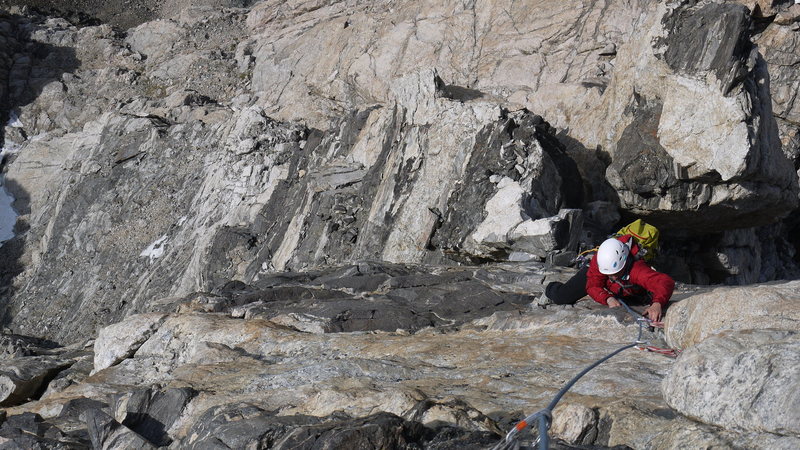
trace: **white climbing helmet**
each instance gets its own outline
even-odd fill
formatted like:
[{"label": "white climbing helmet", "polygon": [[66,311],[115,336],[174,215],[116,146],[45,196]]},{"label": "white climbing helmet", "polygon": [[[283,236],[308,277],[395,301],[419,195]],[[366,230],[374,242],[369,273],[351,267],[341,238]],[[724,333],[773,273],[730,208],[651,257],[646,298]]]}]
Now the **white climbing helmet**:
[{"label": "white climbing helmet", "polygon": [[614,238],[609,238],[602,243],[599,248],[596,256],[599,270],[602,274],[611,275],[620,271],[624,266],[631,249],[624,243]]}]

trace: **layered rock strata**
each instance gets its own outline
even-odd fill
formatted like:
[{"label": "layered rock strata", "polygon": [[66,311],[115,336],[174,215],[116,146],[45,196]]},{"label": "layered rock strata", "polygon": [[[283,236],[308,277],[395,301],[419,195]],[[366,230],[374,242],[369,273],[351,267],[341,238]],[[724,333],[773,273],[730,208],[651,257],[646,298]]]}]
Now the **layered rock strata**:
[{"label": "layered rock strata", "polygon": [[[549,403],[556,391],[582,368],[639,337],[656,346],[665,346],[661,332],[643,331],[625,311],[608,309],[587,299],[574,306],[531,307],[515,293],[547,280],[565,280],[572,272],[523,270],[513,265],[469,268],[472,277],[489,289],[465,309],[443,308],[431,293],[462,284],[466,269],[372,264],[342,267],[330,271],[291,273],[256,286],[230,285],[223,291],[152,302],[153,313],[132,316],[103,330],[91,345],[94,363],[87,367],[84,346],[67,349],[41,348],[20,338],[9,340],[9,346],[28,349],[28,356],[3,357],[4,367],[20,367],[47,352],[55,359],[75,358],[81,351],[80,362],[62,370],[46,390],[29,401],[17,399],[0,412],[0,437],[15,443],[70,448],[125,448],[206,448],[210,446],[269,448],[349,448],[358,441],[368,448],[407,446],[413,448],[472,448],[493,446],[517,420]],[[782,310],[775,293],[794,289],[792,282],[750,291],[732,287],[727,294],[732,305],[741,308],[745,297],[763,306],[765,319],[750,321],[750,329],[724,330],[708,320],[694,325],[701,337],[675,360],[655,353],[628,349],[590,372],[571,389],[555,411],[551,438],[560,445],[670,449],[688,446],[794,448],[800,441],[794,420],[797,346],[795,331],[780,331],[767,319]],[[673,319],[683,316],[683,305],[714,309],[719,292],[681,287],[667,315],[666,336],[680,331]],[[410,309],[369,316],[355,309],[385,295]],[[404,319],[410,312],[430,314],[436,321],[423,327]],[[359,329],[328,325],[344,318]],[[511,300],[494,308],[489,297]]]},{"label": "layered rock strata", "polygon": [[[139,310],[151,299],[210,290],[234,278],[249,284],[269,272],[372,259],[400,262],[548,260],[568,263],[580,243],[591,246],[615,225],[594,215],[596,202],[648,216],[676,239],[673,248],[684,248],[685,236],[774,221],[796,203],[796,175],[778,147],[764,71],[769,69],[750,42],[748,13],[735,5],[610,5],[600,11],[563,1],[553,12],[568,32],[554,33],[553,18],[538,18],[536,7],[429,5],[421,9],[404,2],[389,4],[284,4],[263,1],[249,9],[188,8],[171,19],[145,23],[120,35],[107,25],[78,28],[61,19],[33,20],[6,15],[4,54],[11,64],[5,112],[14,111],[20,126],[4,128],[5,145],[21,148],[7,168],[6,187],[17,197],[20,236],[3,246],[9,303],[4,316],[20,329],[69,341]],[[664,266],[688,282],[751,282],[794,274],[793,248],[771,231],[727,231],[690,255],[678,252]],[[718,19],[721,46],[698,56],[681,43],[680,36],[707,37],[714,27],[681,28],[710,16]],[[795,23],[778,19],[759,35],[777,56],[787,46],[766,32]],[[792,85],[784,75],[779,108],[790,119]],[[698,104],[717,110],[718,128],[701,126]],[[672,160],[692,169],[678,176]],[[602,77],[594,77],[598,64],[606,69]],[[742,256],[756,250],[761,258]]]},{"label": "layered rock strata", "polygon": [[[569,376],[635,336],[639,328],[624,314],[591,304],[530,310],[527,305],[549,280],[565,280],[571,273],[541,266],[540,261],[568,263],[577,250],[613,232],[621,216],[642,215],[667,232],[663,264],[685,281],[747,283],[793,276],[792,224],[772,224],[797,207],[796,64],[797,9],[786,2],[747,2],[749,11],[733,2],[469,2],[465,3],[270,1],[229,3],[239,8],[188,8],[125,31],[90,22],[2,13],[0,21],[0,95],[6,186],[17,198],[17,236],[2,246],[3,326],[75,346],[4,334],[0,386],[0,440],[25,447],[300,447],[353,444],[439,448],[489,446],[520,417],[545,404]],[[685,352],[676,363],[654,353],[625,352],[578,385],[556,414],[556,435],[572,444],[645,448],[705,447],[798,448],[796,417],[770,405],[796,411],[797,348],[792,283],[681,294],[667,317],[666,337]],[[454,265],[498,260],[518,263],[477,268]],[[409,263],[448,263],[434,268]]]}]

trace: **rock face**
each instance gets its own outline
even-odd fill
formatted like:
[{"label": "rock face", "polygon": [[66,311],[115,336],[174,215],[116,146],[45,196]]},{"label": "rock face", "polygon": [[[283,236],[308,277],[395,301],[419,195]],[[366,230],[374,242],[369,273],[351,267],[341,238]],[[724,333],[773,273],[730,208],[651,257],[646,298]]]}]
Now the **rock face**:
[{"label": "rock face", "polygon": [[667,342],[673,347],[686,348],[661,384],[666,402],[681,413],[706,423],[730,429],[787,436],[773,445],[789,449],[800,435],[795,415],[798,405],[797,388],[799,351],[797,325],[800,320],[797,310],[797,281],[735,288],[719,288],[696,294],[671,306],[665,324]]},{"label": "rock face", "polygon": [[[77,27],[63,20],[5,15],[3,56],[11,63],[4,115],[14,113],[20,124],[4,128],[4,146],[20,150],[10,158],[4,182],[17,199],[19,236],[2,247],[9,298],[4,320],[18,330],[70,341],[145,307],[152,299],[209,291],[235,278],[249,284],[270,273],[369,260],[404,262],[556,261],[567,264],[580,246],[590,246],[614,229],[609,221],[591,219],[598,201],[644,216],[675,235],[673,247],[682,248],[682,237],[771,222],[796,207],[797,175],[777,145],[779,135],[770,109],[765,60],[752,51],[747,11],[737,6],[702,2],[694,6],[611,5],[600,12],[564,1],[553,12],[571,32],[558,35],[536,15],[537,7],[429,5],[419,10],[414,2],[361,5],[334,2],[292,7],[270,1],[240,9],[189,8],[169,19],[143,23],[121,37],[108,25]],[[677,253],[677,271],[686,282],[749,282],[770,280],[797,272],[790,243],[747,227],[742,231],[761,253],[760,264],[724,247],[732,240],[725,234],[703,259]],[[711,32],[723,45],[697,53],[682,43],[684,35],[700,41]],[[777,52],[788,52],[786,41],[761,36]]]},{"label": "rock face", "polygon": [[[546,403],[571,375],[638,334],[638,325],[623,312],[584,302],[572,307],[531,308],[529,304],[549,280],[565,281],[572,273],[542,263],[568,264],[580,250],[592,247],[635,214],[660,227],[665,238],[662,266],[684,282],[743,284],[797,276],[798,132],[797,101],[798,9],[787,1],[697,2],[453,2],[300,0],[155,2],[57,5],[62,12],[91,8],[93,17],[115,17],[114,27],[77,14],[51,18],[6,2],[0,15],[0,108],[3,184],[16,197],[16,236],[1,246],[0,443],[29,447],[339,447],[347,445],[438,448],[488,447],[530,409]],[[796,411],[796,339],[796,281],[748,288],[683,289],[667,315],[666,340],[685,351],[676,363],[655,353],[626,351],[582,380],[566,399],[553,432],[572,445],[644,448],[705,447],[798,448],[796,416],[771,414],[769,403]],[[647,330],[645,339],[664,346],[663,336]]]},{"label": "rock face", "polygon": [[663,385],[664,398],[674,408],[684,414],[710,424],[732,429],[787,435],[800,439],[800,418],[798,414],[800,403],[798,391],[800,375],[800,338],[796,331],[763,330],[726,331],[705,340],[684,353],[664,380]]},{"label": "rock face", "polygon": [[666,337],[668,343],[675,348],[686,348],[694,346],[709,337],[725,331],[756,329],[797,330],[800,319],[800,312],[797,308],[800,281],[786,282],[736,288],[717,288],[705,293],[699,293],[691,298],[673,305],[667,318]]},{"label": "rock face", "polygon": [[755,41],[769,68],[770,75],[769,82],[772,101],[772,107],[780,132],[784,153],[796,162],[800,151],[800,135],[798,135],[800,120],[800,107],[797,103],[796,82],[796,77],[793,70],[800,62],[796,53],[797,43],[800,38],[797,33],[800,21],[800,7],[796,4],[787,10],[778,12],[773,23],[760,34]]},{"label": "rock face", "polygon": [[[626,311],[608,309],[587,299],[574,306],[531,307],[517,291],[540,292],[547,280],[564,280],[575,271],[537,270],[538,264],[447,268],[365,263],[326,270],[277,274],[254,285],[233,282],[218,291],[153,301],[148,307],[166,312],[135,315],[103,329],[93,344],[95,366],[61,389],[48,388],[37,400],[4,409],[10,417],[0,429],[0,437],[44,446],[91,442],[95,448],[155,447],[204,448],[211,446],[278,448],[348,447],[348,443],[365,441],[364,447],[472,448],[493,446],[517,420],[549,403],[556,391],[582,368],[639,336],[656,346],[665,346],[662,333],[640,329]],[[722,399],[710,399],[699,412],[691,409],[697,393],[726,378],[714,378],[704,367],[737,368],[738,355],[758,343],[750,356],[764,355],[759,345],[778,345],[770,360],[774,371],[765,375],[761,363],[739,367],[765,376],[744,384],[754,396],[761,385],[765,401],[781,392],[780,380],[793,380],[794,331],[788,332],[784,347],[774,331],[743,331],[736,350],[685,351],[677,361],[654,353],[627,350],[593,370],[574,386],[554,413],[553,438],[578,445],[666,449],[681,445],[763,448],[791,448],[800,442],[794,431],[762,407],[758,426],[742,429]],[[671,317],[683,303],[707,303],[708,293],[680,288],[682,299],[668,310],[667,333],[673,335]],[[697,348],[719,341],[726,350],[733,348],[724,332],[705,339]],[[449,292],[474,292],[474,298],[439,300]],[[380,297],[384,302],[373,317],[362,313]],[[432,319],[425,325],[403,317],[427,315]],[[717,364],[697,363],[710,355],[720,355]],[[66,356],[65,349],[54,348],[45,351]],[[669,405],[697,421],[668,410]],[[750,340],[747,332],[768,337]]]},{"label": "rock face", "polygon": [[[718,227],[722,222],[713,223],[702,217],[713,217],[712,221],[756,222],[797,206],[796,173],[780,149],[778,131],[772,115],[768,85],[768,67],[748,40],[749,14],[745,8],[731,4],[699,4],[695,6],[685,5],[666,12],[662,21],[642,23],[645,34],[637,42],[641,45],[619,53],[617,65],[631,70],[614,78],[606,92],[609,110],[605,113],[624,117],[616,128],[619,138],[606,144],[612,160],[607,176],[619,194],[623,207],[642,215],[658,217],[670,212],[664,224],[685,228],[691,226]],[[746,205],[758,203],[764,215],[740,214],[752,208]],[[626,62],[624,58],[635,58],[638,62]],[[700,217],[690,211],[704,211]]]}]

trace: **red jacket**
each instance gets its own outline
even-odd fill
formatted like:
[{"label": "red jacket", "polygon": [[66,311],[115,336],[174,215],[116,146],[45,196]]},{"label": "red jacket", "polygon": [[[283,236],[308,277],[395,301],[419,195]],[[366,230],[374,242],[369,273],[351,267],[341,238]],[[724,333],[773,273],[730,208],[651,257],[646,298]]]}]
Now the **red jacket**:
[{"label": "red jacket", "polygon": [[[666,306],[674,290],[674,280],[668,275],[655,271],[643,260],[634,258],[639,250],[637,245],[633,243],[629,260],[632,256],[634,261],[628,265],[627,273],[618,281],[613,281],[606,275],[600,273],[596,259],[592,257],[587,274],[586,290],[589,296],[597,302],[607,306],[608,297],[625,297],[643,294],[648,291],[651,295],[653,303],[660,303]],[[625,244],[632,238],[629,234],[616,238]]]}]

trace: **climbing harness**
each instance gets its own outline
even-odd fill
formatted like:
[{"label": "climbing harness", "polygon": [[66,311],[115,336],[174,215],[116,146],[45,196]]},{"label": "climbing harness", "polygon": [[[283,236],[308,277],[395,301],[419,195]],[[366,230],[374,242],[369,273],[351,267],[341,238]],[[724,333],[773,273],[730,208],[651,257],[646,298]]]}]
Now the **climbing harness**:
[{"label": "climbing harness", "polygon": [[552,413],[558,403],[565,394],[577,381],[594,368],[621,352],[630,348],[635,348],[674,357],[678,355],[677,350],[654,347],[648,342],[643,340],[643,332],[645,327],[652,329],[656,323],[632,310],[623,300],[617,299],[636,321],[639,326],[636,340],[632,343],[621,347],[587,367],[568,382],[556,395],[546,408],[530,415],[518,423],[510,430],[502,441],[491,450],[516,450],[520,448],[520,444],[518,440],[518,435],[529,426],[537,422],[538,436],[533,445],[542,450],[549,450],[549,438],[548,431],[552,422]]},{"label": "climbing harness", "polygon": [[574,260],[575,266],[579,269],[586,267],[589,265],[591,259],[598,250],[599,246],[592,248],[583,251],[578,254]]}]

